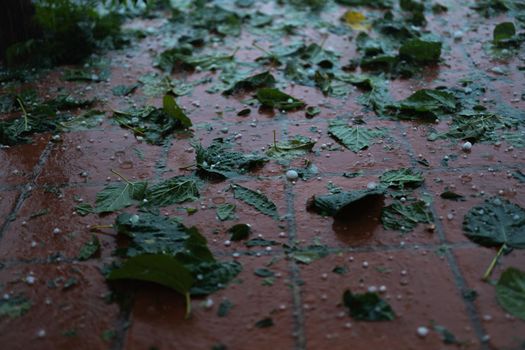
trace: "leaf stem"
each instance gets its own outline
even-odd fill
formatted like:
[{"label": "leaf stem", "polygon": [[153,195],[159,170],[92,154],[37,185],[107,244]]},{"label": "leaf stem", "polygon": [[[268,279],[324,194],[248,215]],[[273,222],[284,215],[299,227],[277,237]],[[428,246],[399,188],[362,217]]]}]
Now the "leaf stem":
[{"label": "leaf stem", "polygon": [[24,130],[27,131],[28,129],[28,115],[26,110],[21,99],[17,97],[17,101],[21,108],[23,112],[24,122]]},{"label": "leaf stem", "polygon": [[90,230],[95,230],[102,229],[113,228],[113,225],[91,225],[90,228]]},{"label": "leaf stem", "polygon": [[179,167],[179,170],[186,170],[196,166],[195,162],[194,164],[186,165],[188,166]]},{"label": "leaf stem", "polygon": [[488,281],[492,273],[492,272],[496,265],[500,257],[507,247],[506,244],[503,244],[498,251],[495,257],[492,259],[491,263],[487,269],[482,279],[484,281]]},{"label": "leaf stem", "polygon": [[131,185],[132,183],[125,177],[116,171],[112,169],[110,169],[110,171],[119,177],[127,183]]},{"label": "leaf stem", "polygon": [[187,292],[185,294],[186,311],[185,315],[185,319],[189,319],[189,318],[191,314],[191,301],[190,294],[191,293]]}]

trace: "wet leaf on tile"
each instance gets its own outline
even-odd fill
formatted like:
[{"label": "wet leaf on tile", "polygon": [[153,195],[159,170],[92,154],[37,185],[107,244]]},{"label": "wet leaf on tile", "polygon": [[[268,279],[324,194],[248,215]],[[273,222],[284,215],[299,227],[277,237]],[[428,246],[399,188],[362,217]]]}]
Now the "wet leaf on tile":
[{"label": "wet leaf on tile", "polygon": [[381,130],[373,128],[368,128],[363,126],[357,125],[350,126],[346,121],[337,119],[330,122],[328,131],[331,136],[347,148],[356,153],[361,150],[368,148],[371,145],[375,143],[375,139],[383,136],[384,134]]},{"label": "wet leaf on tile", "polygon": [[236,184],[232,184],[231,188],[233,188],[234,198],[240,200],[254,208],[258,211],[275,219],[279,218],[278,217],[278,213],[276,205],[262,193],[250,189]]},{"label": "wet leaf on tile", "polygon": [[231,241],[239,241],[248,238],[251,232],[251,229],[250,225],[244,224],[237,224],[228,229],[228,233],[231,235],[230,238]]},{"label": "wet leaf on tile", "polygon": [[163,207],[184,202],[197,200],[200,196],[196,180],[190,177],[182,176],[177,176],[161,182],[148,188],[145,193],[144,198],[148,201],[143,203],[147,207]]},{"label": "wet leaf on tile", "polygon": [[517,248],[521,249],[525,248],[525,210],[520,206],[500,197],[492,197],[487,199],[481,204],[475,206],[468,211],[464,218],[463,227],[466,236],[473,241],[481,245],[489,247],[498,247],[504,245],[510,248]]},{"label": "wet leaf on tile", "polygon": [[82,261],[87,260],[91,258],[99,252],[100,248],[100,242],[97,236],[93,235],[90,241],[86,242],[82,247],[78,255],[78,259]]},{"label": "wet leaf on tile", "polygon": [[507,312],[516,317],[525,320],[525,272],[513,267],[508,267],[502,274],[496,285],[496,295],[498,302],[503,308]]},{"label": "wet leaf on tile", "polygon": [[235,204],[225,203],[226,204],[221,204],[217,206],[216,210],[216,214],[219,219],[219,220],[224,221],[231,220],[235,219],[235,214],[236,206]]},{"label": "wet leaf on tile", "polygon": [[249,154],[245,154],[231,150],[232,144],[221,138],[215,138],[207,149],[198,143],[193,145],[196,151],[196,164],[198,174],[212,177],[227,178],[236,175],[245,173],[263,165],[268,160],[265,156],[255,153]]},{"label": "wet leaf on tile", "polygon": [[5,317],[13,319],[17,318],[25,314],[31,308],[32,304],[30,300],[20,294],[19,296],[11,296],[7,299],[3,298],[0,298],[0,319]]},{"label": "wet leaf on tile", "polygon": [[380,178],[382,184],[386,186],[400,189],[409,188],[417,188],[424,182],[424,178],[421,172],[413,170],[409,168],[402,168],[400,169],[387,171],[382,174]]},{"label": "wet leaf on tile", "polygon": [[412,203],[405,204],[399,200],[395,200],[393,203],[383,208],[381,216],[381,221],[385,229],[389,229],[399,231],[406,233],[411,231],[416,227],[418,223],[427,223],[429,224],[433,222],[433,216],[431,212],[424,201],[419,201]]},{"label": "wet leaf on tile", "polygon": [[343,305],[349,309],[350,316],[355,319],[361,321],[386,321],[395,319],[395,314],[391,307],[387,302],[380,298],[377,293],[369,292],[361,294],[353,294],[350,290],[346,290],[343,295]]},{"label": "wet leaf on tile", "polygon": [[257,100],[264,106],[286,111],[296,109],[304,106],[305,103],[277,89],[273,88],[262,88],[257,91],[256,96]]},{"label": "wet leaf on tile", "polygon": [[266,155],[271,158],[280,159],[290,159],[298,157],[303,156],[311,151],[315,144],[310,138],[299,135],[288,141],[274,142],[273,146],[267,150]]},{"label": "wet leaf on tile", "polygon": [[225,299],[220,303],[217,314],[219,318],[220,317],[225,317],[233,307],[234,305],[230,300],[226,299]]},{"label": "wet leaf on tile", "polygon": [[307,204],[307,208],[321,215],[328,216],[339,217],[339,214],[345,211],[345,209],[353,205],[359,205],[360,202],[364,200],[384,200],[384,191],[380,189],[375,190],[359,190],[348,192],[341,192],[333,194],[319,195],[314,195]]},{"label": "wet leaf on tile", "polygon": [[255,323],[255,327],[260,328],[267,328],[275,325],[274,324],[272,317],[268,317],[258,321]]},{"label": "wet leaf on tile", "polygon": [[98,213],[104,213],[113,212],[129,206],[135,203],[135,201],[139,201],[143,199],[147,186],[147,182],[135,182],[125,181],[122,183],[109,185],[96,195],[96,200],[95,211]]},{"label": "wet leaf on tile", "polygon": [[222,92],[226,95],[234,94],[240,92],[246,92],[255,90],[255,89],[272,87],[276,82],[274,76],[268,71],[261,73],[244,78],[240,80],[235,81],[231,87]]}]

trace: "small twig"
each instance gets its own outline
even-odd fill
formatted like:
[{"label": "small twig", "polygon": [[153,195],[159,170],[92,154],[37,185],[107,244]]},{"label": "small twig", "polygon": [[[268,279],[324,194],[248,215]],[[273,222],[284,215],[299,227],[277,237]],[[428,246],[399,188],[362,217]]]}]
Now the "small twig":
[{"label": "small twig", "polygon": [[273,130],[273,134],[274,148],[276,151],[278,148],[277,143],[276,130]]},{"label": "small twig", "polygon": [[492,272],[496,265],[500,257],[503,253],[507,247],[506,244],[503,244],[498,251],[495,257],[492,259],[491,263],[487,269],[482,279],[484,281],[488,281],[492,273]]},{"label": "small twig", "polygon": [[132,183],[125,177],[116,171],[112,169],[110,169],[110,171],[119,177],[127,183],[131,185]]}]

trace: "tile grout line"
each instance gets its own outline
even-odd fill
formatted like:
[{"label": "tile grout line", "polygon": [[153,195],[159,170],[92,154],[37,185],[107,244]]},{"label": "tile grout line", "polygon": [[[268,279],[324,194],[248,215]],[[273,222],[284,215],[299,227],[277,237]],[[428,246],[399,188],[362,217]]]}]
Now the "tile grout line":
[{"label": "tile grout line", "polygon": [[[302,305],[302,299],[300,283],[301,278],[300,275],[300,270],[296,262],[292,259],[290,259],[289,264],[291,279],[291,285],[293,304],[294,333],[295,339],[295,350],[306,350],[306,339],[304,323],[305,323]],[[286,193],[287,209],[288,213],[287,217],[288,231],[288,240],[290,245],[293,246],[296,239],[296,226],[294,208],[294,198],[293,185],[287,182],[286,187]]]},{"label": "tile grout line", "polygon": [[38,177],[41,173],[46,162],[52,150],[54,143],[50,141],[46,146],[40,155],[37,163],[33,169],[32,173],[30,178],[25,185],[21,186],[22,190],[15,204],[3,223],[0,227],[0,245],[4,234],[8,228],[11,222],[15,220],[16,216],[27,198],[30,196],[32,190],[37,187],[34,183]]},{"label": "tile grout line", "polygon": [[[466,281],[452,252],[452,249],[447,249],[445,255],[447,263],[453,276],[454,282],[465,307],[468,318],[481,345],[481,349],[490,349],[490,346],[484,341],[484,337],[487,333],[480,321],[479,313],[472,301],[467,300],[463,297],[463,293],[466,289]],[[447,244],[448,242],[446,238],[444,229],[433,202],[431,202],[429,207],[435,219],[434,222],[439,241],[442,244]],[[402,143],[405,147],[410,159],[412,167],[416,167],[419,171],[421,167],[415,158],[412,146],[405,138]],[[424,191],[429,192],[434,198],[437,194],[428,189],[424,183],[420,186]],[[398,123],[398,128],[404,131],[406,127]]]},{"label": "tile grout line", "polygon": [[[419,249],[431,251],[435,251],[444,245],[440,244],[426,244],[417,243],[413,244],[406,244],[402,246],[398,245],[384,246],[367,246],[343,248],[333,247],[328,247],[327,251],[329,255],[335,255],[343,253],[371,253],[375,252],[379,253],[390,252],[394,253],[399,252],[411,251]],[[31,265],[38,264],[42,265],[49,264],[55,264],[59,263],[81,265],[87,264],[79,261],[75,258],[62,258],[59,262],[45,258],[35,259],[0,259],[0,264],[4,264],[6,268],[23,265]],[[259,253],[264,256],[269,256],[280,257],[286,254],[285,250],[274,249],[270,252],[263,250],[236,250],[242,256],[253,256]],[[457,249],[472,249],[477,247],[474,243],[466,242],[446,244],[448,248]],[[231,252],[215,251],[212,250],[213,254],[222,257],[231,257]]]},{"label": "tile grout line", "polygon": [[[290,259],[288,263],[291,281],[291,285],[293,308],[292,314],[293,320],[293,333],[295,340],[295,350],[306,350],[306,338],[304,326],[304,316],[302,306],[302,299],[300,283],[300,270],[296,263],[293,259]],[[290,246],[294,246],[297,237],[295,215],[294,197],[293,185],[285,178],[285,191],[287,210],[287,224],[288,242]],[[281,138],[288,140],[288,130],[289,122],[287,118],[282,120]]]}]

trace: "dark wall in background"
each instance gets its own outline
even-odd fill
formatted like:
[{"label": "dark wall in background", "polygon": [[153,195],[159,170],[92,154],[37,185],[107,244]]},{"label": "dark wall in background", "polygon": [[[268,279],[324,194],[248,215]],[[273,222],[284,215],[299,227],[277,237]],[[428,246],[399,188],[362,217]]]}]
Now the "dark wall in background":
[{"label": "dark wall in background", "polygon": [[0,0],[0,60],[4,58],[6,49],[11,45],[17,42],[26,40],[30,38],[38,36],[39,32],[38,28],[32,20],[34,12],[34,8],[30,0]]}]

